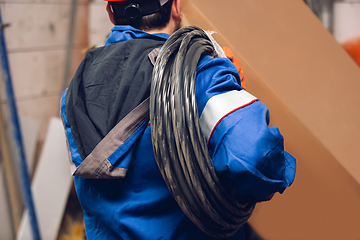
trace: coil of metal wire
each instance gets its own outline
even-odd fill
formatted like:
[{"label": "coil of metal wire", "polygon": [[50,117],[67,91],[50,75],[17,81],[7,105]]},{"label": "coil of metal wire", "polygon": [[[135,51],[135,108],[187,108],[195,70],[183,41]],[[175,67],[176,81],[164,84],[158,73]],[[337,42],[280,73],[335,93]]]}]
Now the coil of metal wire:
[{"label": "coil of metal wire", "polygon": [[163,46],[158,56],[154,67],[150,98],[150,119],[152,139],[155,157],[162,175],[173,196],[182,210],[192,222],[210,236],[220,238],[225,238],[234,235],[246,222],[252,213],[255,203],[250,196],[240,193],[233,189],[224,189],[216,173],[210,156],[208,152],[206,141],[201,132],[195,93],[197,89],[195,85],[197,65],[202,55],[218,56],[212,43],[205,31],[197,27],[191,26],[180,29],[171,36]]}]

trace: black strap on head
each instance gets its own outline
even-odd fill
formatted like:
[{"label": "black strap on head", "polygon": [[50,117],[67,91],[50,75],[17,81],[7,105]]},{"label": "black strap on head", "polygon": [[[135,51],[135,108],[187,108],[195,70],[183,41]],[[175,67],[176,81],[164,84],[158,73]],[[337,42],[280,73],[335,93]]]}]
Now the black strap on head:
[{"label": "black strap on head", "polygon": [[131,3],[125,8],[124,13],[125,17],[130,21],[138,21],[142,16],[142,9],[140,5],[139,4]]},{"label": "black strap on head", "polygon": [[161,9],[161,5],[159,1],[160,0],[148,0],[144,1],[138,0],[134,0],[129,2],[129,4],[125,7],[124,12],[118,17],[124,17],[128,19],[129,21],[134,22],[139,20],[144,16],[152,14],[159,11]]}]

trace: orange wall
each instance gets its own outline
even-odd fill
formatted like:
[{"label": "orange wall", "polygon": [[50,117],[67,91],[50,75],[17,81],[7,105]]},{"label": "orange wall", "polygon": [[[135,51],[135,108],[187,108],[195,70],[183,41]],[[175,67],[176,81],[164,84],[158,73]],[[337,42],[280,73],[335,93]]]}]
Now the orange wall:
[{"label": "orange wall", "polygon": [[285,138],[286,149],[297,158],[298,168],[294,184],[281,195],[276,195],[273,200],[258,205],[250,221],[263,237],[270,240],[288,239],[360,239],[360,232],[358,228],[360,221],[360,148],[358,144],[360,137],[360,96],[357,92],[360,87],[360,70],[342,48],[302,1],[274,0],[232,0],[226,1],[206,0],[184,0],[183,5],[185,23],[199,26],[207,30],[214,30],[218,33],[213,35],[220,45],[229,47],[233,50],[235,57],[239,58],[247,78],[247,90],[268,105],[271,115],[271,124],[279,127]]}]

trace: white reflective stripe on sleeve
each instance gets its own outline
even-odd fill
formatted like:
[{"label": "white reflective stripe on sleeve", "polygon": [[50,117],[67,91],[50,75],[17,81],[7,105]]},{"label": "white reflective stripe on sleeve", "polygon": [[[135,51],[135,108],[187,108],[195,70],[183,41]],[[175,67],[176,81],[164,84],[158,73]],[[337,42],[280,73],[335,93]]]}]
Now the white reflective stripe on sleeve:
[{"label": "white reflective stripe on sleeve", "polygon": [[238,109],[246,106],[250,104],[258,99],[249,93],[244,90],[239,91],[236,90],[217,95],[209,99],[201,115],[200,119],[200,123],[202,131],[208,142],[212,133],[216,126],[224,117]]}]

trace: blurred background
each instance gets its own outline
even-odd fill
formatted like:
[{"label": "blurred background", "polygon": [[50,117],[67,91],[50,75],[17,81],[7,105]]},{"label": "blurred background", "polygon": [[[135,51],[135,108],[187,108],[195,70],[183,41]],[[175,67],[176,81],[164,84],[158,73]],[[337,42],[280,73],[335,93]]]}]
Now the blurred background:
[{"label": "blurred background", "polygon": [[[353,99],[352,107],[342,114],[345,128],[352,134],[349,138],[335,132],[333,138],[338,140],[340,135],[351,142],[358,144],[359,128],[351,128],[360,113],[357,89],[360,79],[360,0],[273,0],[235,0],[228,3],[236,3],[239,16],[235,13],[231,23],[233,36],[222,22],[229,8],[207,4],[205,0],[184,0],[184,25],[193,24],[219,32],[218,42],[223,46],[227,44],[241,61],[248,80],[248,90],[263,98],[270,109],[274,108],[274,124],[283,129],[288,148],[298,158],[299,170],[292,192],[274,198],[274,204],[261,203],[250,222],[264,239],[360,239],[360,230],[355,228],[360,224],[360,219],[351,215],[359,212],[360,187],[358,174],[354,173],[359,167],[358,155],[347,158],[342,152],[349,154],[356,148],[340,148],[346,142],[327,144],[327,134],[333,129],[325,128],[326,124],[315,123],[301,117],[307,114],[305,109],[317,104],[323,109],[331,109],[322,115],[322,110],[315,110],[321,115],[312,117],[318,119],[332,112],[332,105],[325,103],[304,103],[299,109],[281,93],[290,89],[286,84],[279,85],[269,77],[261,64],[264,55],[256,49],[271,47],[282,53],[287,45],[270,39],[260,39],[261,34],[269,29],[259,21],[279,23],[275,29],[283,39],[292,34],[302,36],[309,45],[295,44],[310,53],[304,56],[299,53],[299,58],[316,61],[320,65],[325,64],[329,68],[322,68],[321,72],[332,75],[337,86]],[[2,65],[0,87],[0,130],[1,134],[0,163],[0,240],[32,239],[32,228],[40,228],[42,239],[85,239],[82,212],[76,197],[68,167],[66,144],[59,114],[61,94],[67,86],[86,52],[91,49],[103,45],[112,27],[105,10],[106,3],[102,0],[0,0],[1,16],[1,27],[6,44],[1,53],[1,61],[8,57],[8,69]],[[322,159],[311,161],[300,153],[308,151],[292,140],[296,132],[292,127],[296,125],[319,146],[308,150],[312,157]],[[27,199],[23,189],[24,182],[32,186],[31,197],[34,201],[37,224],[33,223],[25,206]],[[316,86],[315,81],[320,78],[327,79],[326,75],[317,75],[314,69],[304,81],[313,90]],[[289,211],[282,211],[278,216],[276,211],[289,202],[294,203],[294,198],[305,204],[288,206]],[[335,191],[342,188],[351,193],[348,197],[353,199],[347,202],[341,200],[343,193]],[[325,194],[310,187],[312,177],[322,183],[311,187],[327,190]],[[292,71],[272,58],[274,66],[285,72]],[[298,58],[293,52],[284,52],[282,58]],[[313,50],[320,48],[322,42],[328,46],[323,53]],[[329,175],[321,163],[327,161],[329,155]],[[282,123],[280,119],[284,114],[293,120]],[[276,97],[261,93],[263,86]],[[16,134],[17,127],[22,137],[20,144]],[[9,77],[13,94],[8,95]],[[315,178],[317,172],[323,172],[325,177]],[[317,221],[311,222],[313,212]],[[351,74],[344,80],[340,78],[347,74]],[[249,38],[253,34],[256,44]],[[319,126],[315,130],[307,125]],[[302,27],[313,30],[307,33]],[[265,9],[268,4],[275,9]],[[240,26],[238,33],[233,26]],[[345,211],[340,205],[348,205]],[[295,77],[297,73],[293,71],[290,75]],[[320,89],[317,98],[322,98]],[[311,75],[320,77],[312,80]],[[317,198],[322,200],[313,205]],[[291,86],[297,85],[295,79]],[[248,37],[249,41],[240,42]],[[329,58],[338,59],[330,62]],[[330,176],[335,171],[338,175]],[[332,204],[326,205],[328,199]],[[325,89],[324,97],[328,96]],[[27,169],[23,168],[26,161]],[[272,98],[278,99],[273,103]],[[329,85],[333,83],[330,78]]]}]

